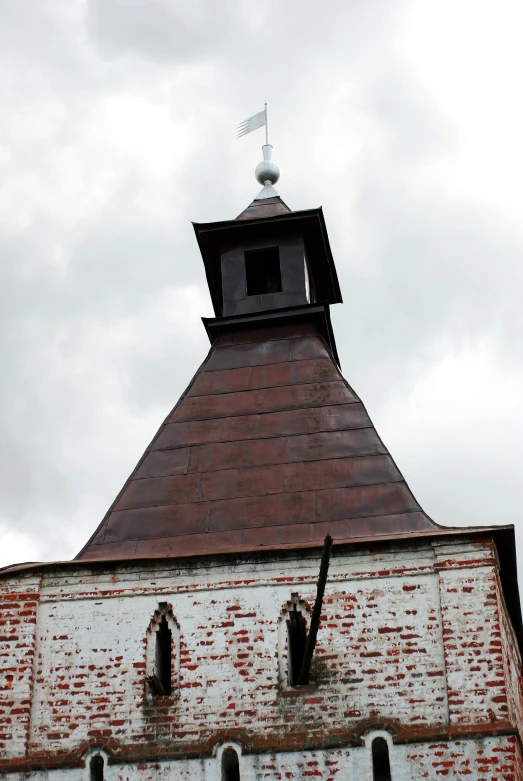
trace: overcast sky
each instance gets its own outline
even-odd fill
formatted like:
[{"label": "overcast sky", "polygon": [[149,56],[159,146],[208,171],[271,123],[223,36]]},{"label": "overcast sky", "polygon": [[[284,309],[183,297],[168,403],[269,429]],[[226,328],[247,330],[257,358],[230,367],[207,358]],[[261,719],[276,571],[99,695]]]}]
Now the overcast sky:
[{"label": "overcast sky", "polygon": [[206,355],[209,344],[199,317],[213,315],[191,222],[234,219],[260,190],[252,173],[261,156],[263,130],[236,141],[235,124],[268,103],[273,156],[283,172],[277,189],[292,210],[323,206],[345,303],[331,310],[344,375],[363,400],[377,428],[422,506],[437,523],[456,525],[515,523],[522,545],[523,355],[523,114],[521,93],[523,7],[520,2],[469,0],[314,0],[0,0],[0,345],[2,360],[0,439],[0,563],[72,558],[89,538],[152,437]]}]

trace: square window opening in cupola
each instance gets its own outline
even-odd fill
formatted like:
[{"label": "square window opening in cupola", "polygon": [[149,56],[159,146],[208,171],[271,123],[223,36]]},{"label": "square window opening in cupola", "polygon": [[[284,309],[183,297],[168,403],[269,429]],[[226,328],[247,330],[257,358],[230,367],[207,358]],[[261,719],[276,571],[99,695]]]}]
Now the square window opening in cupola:
[{"label": "square window opening in cupola", "polygon": [[282,288],[281,273],[279,251],[279,247],[271,247],[262,249],[245,251],[245,260],[247,291],[248,296],[260,295],[281,292]]}]

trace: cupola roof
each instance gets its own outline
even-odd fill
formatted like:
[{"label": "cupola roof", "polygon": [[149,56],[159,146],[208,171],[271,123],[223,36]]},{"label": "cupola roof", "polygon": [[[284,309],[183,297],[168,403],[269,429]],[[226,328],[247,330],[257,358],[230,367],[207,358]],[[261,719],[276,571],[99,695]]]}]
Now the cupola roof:
[{"label": "cupola roof", "polygon": [[235,220],[237,221],[271,217],[289,213],[292,211],[278,195],[263,199],[256,198]]}]

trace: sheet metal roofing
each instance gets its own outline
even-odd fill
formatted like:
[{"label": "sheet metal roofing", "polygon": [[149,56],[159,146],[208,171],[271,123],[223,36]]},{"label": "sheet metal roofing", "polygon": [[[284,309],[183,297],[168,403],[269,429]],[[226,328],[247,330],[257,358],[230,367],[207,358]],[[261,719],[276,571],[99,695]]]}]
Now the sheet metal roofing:
[{"label": "sheet metal roofing", "polygon": [[313,325],[295,323],[221,335],[179,402],[167,418],[87,546],[80,553],[78,559],[142,558],[151,556],[190,555],[322,541],[327,532],[337,539],[419,534],[439,527],[423,512],[377,433],[361,401],[342,376],[327,347]]}]

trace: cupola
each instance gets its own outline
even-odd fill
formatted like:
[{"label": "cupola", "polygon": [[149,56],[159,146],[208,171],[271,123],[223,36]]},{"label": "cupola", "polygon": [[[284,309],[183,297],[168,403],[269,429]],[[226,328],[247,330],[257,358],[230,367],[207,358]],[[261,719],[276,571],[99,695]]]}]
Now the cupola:
[{"label": "cupola", "polygon": [[236,322],[239,327],[248,327],[249,322],[259,324],[261,320],[316,319],[316,324],[332,351],[336,354],[328,308],[330,304],[341,303],[342,299],[323,214],[321,208],[292,212],[272,187],[279,177],[279,169],[271,160],[271,145],[263,145],[264,160],[256,167],[256,177],[264,187],[251,204],[234,220],[209,223],[195,223],[194,227],[203,260],[216,319],[203,319],[212,343],[225,326],[229,332]]}]

